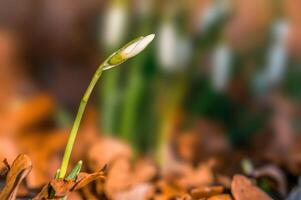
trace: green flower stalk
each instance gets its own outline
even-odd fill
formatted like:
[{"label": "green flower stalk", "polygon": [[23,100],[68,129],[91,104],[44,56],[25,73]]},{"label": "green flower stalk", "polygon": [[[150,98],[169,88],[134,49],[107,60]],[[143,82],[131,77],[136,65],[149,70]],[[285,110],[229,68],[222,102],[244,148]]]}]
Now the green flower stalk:
[{"label": "green flower stalk", "polygon": [[60,170],[59,178],[64,178],[66,174],[68,165],[75,140],[80,124],[83,115],[88,101],[93,90],[95,86],[103,71],[117,66],[121,64],[131,58],[137,55],[151,43],[155,36],[153,33],[144,37],[143,36],[135,39],[111,55],[99,66],[94,75],[80,103],[80,105],[74,122],[70,133],[65,151]]}]

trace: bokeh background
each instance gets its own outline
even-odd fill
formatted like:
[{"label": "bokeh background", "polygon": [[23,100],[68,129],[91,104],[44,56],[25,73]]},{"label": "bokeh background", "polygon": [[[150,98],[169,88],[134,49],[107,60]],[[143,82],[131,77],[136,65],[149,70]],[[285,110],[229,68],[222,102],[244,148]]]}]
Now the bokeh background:
[{"label": "bokeh background", "polygon": [[[0,0],[0,158],[7,158],[10,162],[21,152],[29,154],[34,164],[33,172],[30,177],[30,184],[37,187],[52,177],[60,162],[68,134],[82,96],[95,70],[106,57],[129,41],[139,36],[155,33],[156,37],[152,44],[138,56],[124,64],[105,72],[94,91],[83,121],[73,156],[73,162],[82,159],[88,163],[91,157],[101,157],[127,144],[135,157],[146,155],[164,166],[171,152],[178,160],[193,163],[215,156],[224,158],[230,171],[233,164],[242,158],[268,159],[285,167],[293,174],[299,174],[301,160],[300,153],[301,111],[300,103],[301,93],[301,1],[294,0],[106,0]],[[110,138],[108,144],[100,145],[104,138]]]}]

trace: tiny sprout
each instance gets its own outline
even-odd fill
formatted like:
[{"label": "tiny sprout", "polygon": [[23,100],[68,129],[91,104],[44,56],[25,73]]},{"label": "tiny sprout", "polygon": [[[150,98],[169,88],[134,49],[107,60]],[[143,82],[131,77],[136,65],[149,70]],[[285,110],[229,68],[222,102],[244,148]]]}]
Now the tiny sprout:
[{"label": "tiny sprout", "polygon": [[78,174],[80,172],[82,165],[82,164],[83,163],[81,159],[75,166],[70,173],[66,178],[67,181],[70,180],[74,179]]},{"label": "tiny sprout", "polygon": [[[78,111],[70,133],[66,147],[64,155],[59,173],[59,178],[63,178],[65,177],[68,165],[72,150],[75,140],[84,111],[90,96],[95,86],[103,71],[119,65],[138,54],[149,45],[156,35],[151,34],[144,37],[140,37],[132,41],[114,53],[110,56],[99,66],[94,75],[80,103]],[[70,174],[67,178],[74,175],[74,173],[78,173],[82,164],[80,160],[76,167],[74,168],[75,172]]]},{"label": "tiny sprout", "polygon": [[58,169],[55,174],[54,178],[57,179],[59,178],[60,170],[61,169]]}]

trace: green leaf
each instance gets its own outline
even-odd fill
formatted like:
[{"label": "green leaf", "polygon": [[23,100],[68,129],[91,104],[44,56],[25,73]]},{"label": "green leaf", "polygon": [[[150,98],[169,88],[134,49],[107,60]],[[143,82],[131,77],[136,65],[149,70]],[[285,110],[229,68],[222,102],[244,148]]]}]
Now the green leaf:
[{"label": "green leaf", "polygon": [[59,178],[60,170],[61,169],[58,169],[55,174],[54,178],[57,179]]},{"label": "green leaf", "polygon": [[72,170],[71,172],[65,179],[68,181],[73,179],[77,176],[81,169],[83,161],[82,163],[82,160],[80,160],[75,166]]}]

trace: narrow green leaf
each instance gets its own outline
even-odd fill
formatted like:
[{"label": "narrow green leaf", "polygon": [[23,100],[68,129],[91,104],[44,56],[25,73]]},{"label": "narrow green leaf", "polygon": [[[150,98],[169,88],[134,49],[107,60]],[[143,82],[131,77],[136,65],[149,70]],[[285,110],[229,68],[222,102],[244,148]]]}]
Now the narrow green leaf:
[{"label": "narrow green leaf", "polygon": [[61,169],[58,169],[55,174],[54,178],[57,179],[59,178],[60,170]]},{"label": "narrow green leaf", "polygon": [[70,173],[65,179],[68,181],[73,179],[77,176],[81,169],[83,161],[82,163],[82,160],[80,160],[75,166]]}]

